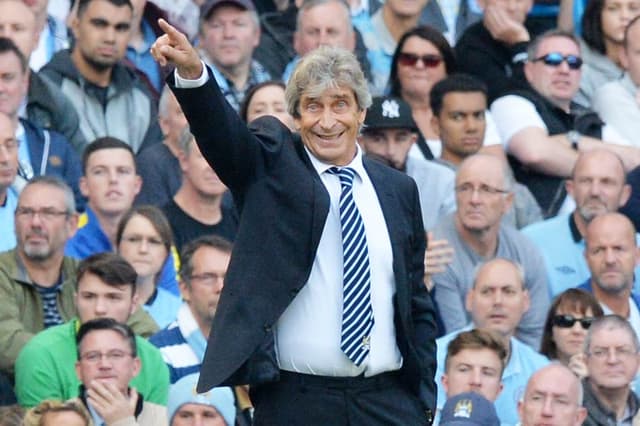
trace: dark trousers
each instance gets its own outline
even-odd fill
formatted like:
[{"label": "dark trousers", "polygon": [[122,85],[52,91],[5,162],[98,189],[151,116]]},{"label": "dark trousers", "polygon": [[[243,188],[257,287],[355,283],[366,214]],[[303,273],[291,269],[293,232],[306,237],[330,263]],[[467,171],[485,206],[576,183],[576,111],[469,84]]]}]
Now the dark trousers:
[{"label": "dark trousers", "polygon": [[368,378],[362,376],[347,378],[306,375],[281,371],[281,377],[279,381],[251,388],[251,396],[254,407],[254,426],[276,425],[281,426],[297,425],[312,426],[342,426],[377,425],[420,426],[428,424],[424,407],[417,397],[409,392],[402,384],[397,373],[385,373]]}]

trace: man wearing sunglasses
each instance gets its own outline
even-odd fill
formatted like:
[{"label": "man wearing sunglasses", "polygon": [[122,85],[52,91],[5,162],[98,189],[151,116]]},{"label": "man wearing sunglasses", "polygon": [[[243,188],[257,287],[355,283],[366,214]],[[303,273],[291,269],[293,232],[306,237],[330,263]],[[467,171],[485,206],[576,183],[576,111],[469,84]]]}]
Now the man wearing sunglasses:
[{"label": "man wearing sunglasses", "polygon": [[517,180],[527,185],[537,199],[545,217],[551,217],[561,212],[570,212],[574,206],[566,192],[563,180],[570,176],[576,161],[578,152],[591,150],[598,147],[617,153],[624,161],[626,171],[640,163],[640,150],[633,147],[610,126],[603,123],[596,114],[572,102],[579,88],[582,61],[578,42],[572,34],[554,30],[537,37],[529,46],[527,63],[524,68],[526,78],[530,85],[529,90],[517,90],[497,99],[490,108],[507,152],[511,157],[513,169]]},{"label": "man wearing sunglasses", "polygon": [[633,225],[627,217],[619,213],[609,213],[596,217],[587,227],[585,255],[591,274],[590,278],[579,287],[593,293],[603,309],[605,314],[615,314],[628,319],[637,336],[640,336],[640,296],[632,292],[634,281],[634,269],[640,259],[640,253],[636,240],[636,233]]}]

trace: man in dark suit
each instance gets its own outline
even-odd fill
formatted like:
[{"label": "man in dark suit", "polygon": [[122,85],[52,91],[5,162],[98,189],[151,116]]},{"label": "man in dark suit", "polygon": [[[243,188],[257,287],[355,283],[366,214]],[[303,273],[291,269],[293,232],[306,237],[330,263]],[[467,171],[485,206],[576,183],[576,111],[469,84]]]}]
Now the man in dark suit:
[{"label": "man in dark suit", "polygon": [[164,22],[159,21],[166,33],[156,41],[151,52],[162,65],[172,61],[178,68],[168,80],[187,117],[202,153],[231,191],[241,214],[237,237],[204,359],[198,391],[221,385],[250,384],[256,424],[297,425],[429,425],[434,404],[435,332],[433,304],[422,281],[425,239],[416,184],[404,174],[365,158],[355,142],[371,100],[366,81],[354,56],[339,48],[322,47],[304,57],[290,78],[286,93],[288,107],[300,132],[296,136],[272,116],[256,120],[249,131],[228,104],[186,37]]}]

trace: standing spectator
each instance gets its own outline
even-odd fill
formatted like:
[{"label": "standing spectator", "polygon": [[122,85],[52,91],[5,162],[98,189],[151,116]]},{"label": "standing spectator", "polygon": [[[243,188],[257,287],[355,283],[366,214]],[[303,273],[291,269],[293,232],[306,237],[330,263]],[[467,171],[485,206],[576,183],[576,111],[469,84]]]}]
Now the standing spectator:
[{"label": "standing spectator", "polygon": [[200,53],[206,64],[210,66],[214,76],[226,99],[233,108],[238,111],[246,93],[253,85],[271,79],[270,75],[261,64],[251,57],[259,42],[260,36],[259,18],[252,0],[206,0],[200,8]]},{"label": "standing spectator", "polygon": [[154,99],[143,82],[137,76],[135,72],[120,62],[124,58],[131,31],[132,13],[132,3],[128,0],[78,0],[78,8],[71,27],[75,40],[72,50],[63,50],[56,53],[49,63],[42,68],[41,72],[58,86],[73,104],[80,118],[80,129],[87,143],[101,137],[112,137],[125,141],[136,153],[148,145],[161,140],[161,133],[157,121],[157,110]]},{"label": "standing spectator", "polygon": [[632,19],[640,14],[640,0],[592,0],[587,2],[582,21],[582,37],[583,41],[581,45],[582,57],[584,65],[580,82],[580,89],[574,100],[585,107],[591,106],[592,96],[597,89],[606,83],[620,79],[624,74],[622,59],[624,47],[623,43],[626,27]]}]

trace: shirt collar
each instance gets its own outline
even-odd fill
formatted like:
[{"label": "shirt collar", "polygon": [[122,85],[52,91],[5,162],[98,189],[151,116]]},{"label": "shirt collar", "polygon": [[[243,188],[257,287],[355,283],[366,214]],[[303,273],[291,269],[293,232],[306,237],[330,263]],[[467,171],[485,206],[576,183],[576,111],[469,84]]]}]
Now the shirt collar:
[{"label": "shirt collar", "polygon": [[569,226],[573,241],[576,243],[582,242],[583,238],[579,230],[575,221],[574,214],[575,212],[571,214],[569,214],[568,222],[569,220]]},{"label": "shirt collar", "polygon": [[[355,170],[356,174],[361,178],[366,174],[363,163],[362,156],[363,158],[362,151],[360,147],[356,142],[356,153],[354,157],[350,163],[343,167],[349,167]],[[329,169],[336,166],[329,164],[323,162],[313,155],[313,154],[305,145],[304,147],[306,152],[308,155],[313,166],[316,171],[320,176]]]}]

